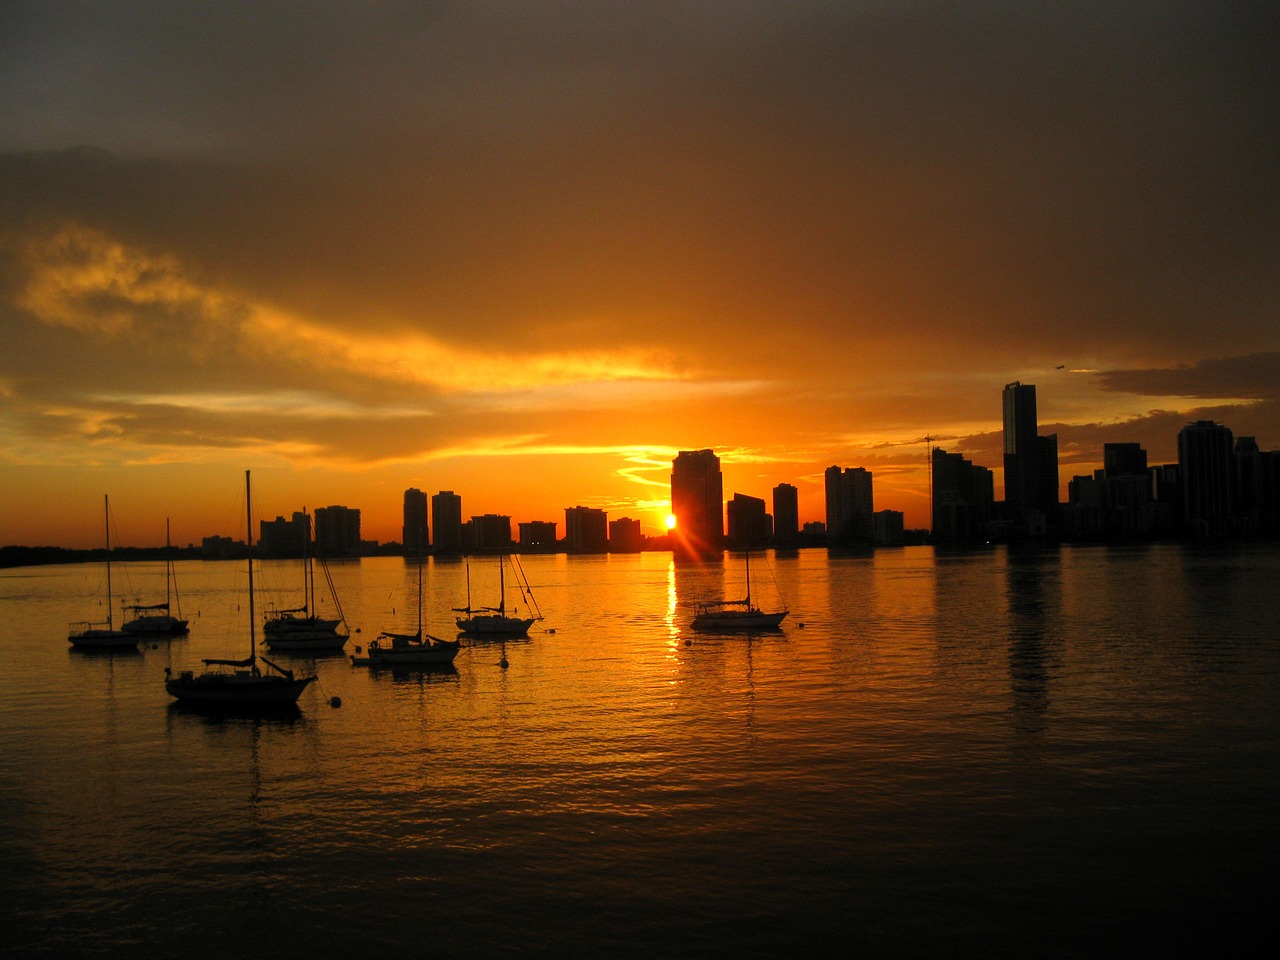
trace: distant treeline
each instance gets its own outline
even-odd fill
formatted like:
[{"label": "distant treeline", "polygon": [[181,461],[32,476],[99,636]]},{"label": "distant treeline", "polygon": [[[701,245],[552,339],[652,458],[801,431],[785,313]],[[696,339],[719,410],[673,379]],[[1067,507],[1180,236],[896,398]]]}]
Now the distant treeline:
[{"label": "distant treeline", "polygon": [[[105,560],[106,552],[104,548],[81,550],[50,546],[2,546],[0,550],[0,568],[100,561]],[[111,549],[112,559],[118,561],[136,561],[174,559],[201,559],[202,552],[200,547],[156,547],[152,548],[123,547]]]}]

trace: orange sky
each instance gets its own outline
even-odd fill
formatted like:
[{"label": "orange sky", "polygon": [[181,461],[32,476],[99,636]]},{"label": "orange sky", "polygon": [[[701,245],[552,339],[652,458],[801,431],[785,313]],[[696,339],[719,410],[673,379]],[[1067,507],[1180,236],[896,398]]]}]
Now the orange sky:
[{"label": "orange sky", "polygon": [[361,508],[365,537],[398,540],[403,489],[458,491],[466,515],[494,512],[561,523],[565,506],[597,505],[659,533],[674,452],[711,446],[723,459],[726,491],[765,497],[779,481],[799,487],[801,520],[823,519],[821,471],[831,464],[872,469],[877,507],[904,510],[909,527],[927,526],[926,435],[999,472],[1000,389],[1013,379],[1037,384],[1042,432],[1058,432],[1063,481],[1095,468],[1105,441],[1142,441],[1154,463],[1174,460],[1176,430],[1189,419],[1216,418],[1269,450],[1280,446],[1276,109],[1271,36],[1246,5],[1008,3],[656,4],[590,9],[560,4],[228,4],[213,23],[196,7],[153,12],[90,2],[69,8],[6,4],[0,24],[0,543],[95,545],[104,491],[126,543],[158,543],[169,515],[176,543],[236,531],[236,490],[249,467],[264,515],[338,503]]}]

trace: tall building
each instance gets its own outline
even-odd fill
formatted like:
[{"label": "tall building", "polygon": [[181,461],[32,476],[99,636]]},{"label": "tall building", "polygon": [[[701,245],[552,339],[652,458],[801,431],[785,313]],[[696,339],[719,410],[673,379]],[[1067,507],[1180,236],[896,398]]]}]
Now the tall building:
[{"label": "tall building", "polygon": [[672,536],[673,553],[680,558],[703,559],[720,555],[723,550],[724,531],[723,506],[723,483],[719,459],[711,449],[694,451],[681,451],[674,460],[671,478],[671,492],[672,512],[677,521]]},{"label": "tall building", "polygon": [[1147,453],[1140,443],[1132,442],[1108,442],[1103,445],[1104,465],[1104,477],[1111,478],[1126,476],[1145,476],[1148,470]]},{"label": "tall building", "polygon": [[510,516],[504,515],[487,514],[480,516],[473,516],[470,520],[468,526],[471,532],[470,548],[480,553],[510,552],[514,544],[512,538]]},{"label": "tall building", "polygon": [[416,488],[410,488],[404,492],[403,509],[402,543],[405,556],[424,556],[430,544],[427,514],[427,495]]},{"label": "tall building", "polygon": [[780,483],[773,490],[774,542],[777,547],[794,547],[798,540],[799,532],[797,487],[787,483]]},{"label": "tall building", "polygon": [[260,521],[260,533],[257,553],[261,556],[275,558],[291,558],[302,557],[311,542],[311,529],[310,518],[303,512],[293,512],[291,520],[285,520],[281,515],[272,521]]},{"label": "tall building", "polygon": [[1039,447],[1037,440],[1038,423],[1035,386],[1013,382],[1005,386],[1002,395],[1003,417],[1003,448],[1005,501],[1013,516],[1020,516],[1028,510],[1038,508]]},{"label": "tall building", "polygon": [[642,551],[643,539],[640,520],[624,517],[608,522],[609,553],[633,553]]},{"label": "tall building", "polygon": [[567,552],[580,554],[608,553],[608,528],[606,511],[582,506],[565,509],[565,520],[566,528],[565,545]]},{"label": "tall building", "polygon": [[518,523],[519,535],[519,542],[522,552],[554,552],[557,546],[556,523],[549,521],[528,521]]},{"label": "tall building", "polygon": [[1009,517],[1022,534],[1043,533],[1048,522],[1055,521],[1059,503],[1059,483],[1056,434],[1039,437],[1035,386],[1013,382],[1005,386],[1002,396],[1005,503]]},{"label": "tall building", "polygon": [[734,550],[760,550],[766,547],[769,539],[770,527],[765,500],[736,493],[727,505],[728,527],[728,540],[730,548]]},{"label": "tall building", "polygon": [[434,551],[436,555],[457,556],[463,552],[463,533],[461,497],[448,490],[439,492],[431,497],[431,526],[434,531]]},{"label": "tall building", "polygon": [[987,468],[974,464],[958,453],[948,453],[938,447],[932,450],[931,472],[932,476],[932,534],[935,543],[957,543],[980,542],[988,539],[989,526],[994,510],[994,482],[992,472]]},{"label": "tall building", "polygon": [[869,544],[873,542],[874,531],[873,474],[864,468],[842,468],[832,465],[825,472],[827,530],[828,542],[833,545],[858,543]]},{"label": "tall building", "polygon": [[315,535],[316,551],[320,556],[331,557],[354,557],[360,554],[361,541],[360,524],[360,510],[341,506],[335,505],[319,508],[315,512]]},{"label": "tall building", "polygon": [[1178,435],[1178,453],[1183,501],[1183,511],[1187,531],[1195,535],[1221,535],[1231,532],[1236,510],[1236,464],[1233,435],[1230,429],[1213,421],[1203,420],[1185,425]]}]

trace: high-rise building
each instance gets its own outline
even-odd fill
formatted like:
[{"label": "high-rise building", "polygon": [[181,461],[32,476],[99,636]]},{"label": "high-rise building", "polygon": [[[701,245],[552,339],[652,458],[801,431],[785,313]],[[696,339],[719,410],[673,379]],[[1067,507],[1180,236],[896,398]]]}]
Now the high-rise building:
[{"label": "high-rise building", "polygon": [[643,544],[643,539],[640,520],[624,517],[609,521],[608,525],[609,551],[613,553],[632,553],[641,551]]},{"label": "high-rise building", "polygon": [[858,543],[863,544],[872,544],[874,532],[873,474],[864,468],[842,468],[833,465],[825,471],[827,541],[833,545]]},{"label": "high-rise building", "polygon": [[567,552],[580,554],[608,553],[608,527],[606,510],[581,506],[564,509],[566,529],[565,545]]},{"label": "high-rise building", "polygon": [[1185,425],[1178,435],[1178,452],[1183,500],[1184,516],[1188,532],[1197,535],[1221,535],[1229,532],[1236,512],[1236,464],[1233,435],[1230,429],[1213,421],[1203,420]]},{"label": "high-rise building", "polygon": [[988,539],[988,528],[994,509],[994,484],[992,472],[988,468],[973,464],[959,453],[948,453],[939,448],[932,449],[932,536],[936,543],[955,543],[978,542]]},{"label": "high-rise building", "polygon": [[291,520],[285,520],[281,515],[272,521],[260,521],[260,535],[257,553],[261,556],[275,558],[291,558],[302,557],[311,542],[311,529],[310,518],[303,512],[293,512]]},{"label": "high-rise building", "polygon": [[728,529],[728,540],[730,548],[734,550],[757,550],[766,548],[769,537],[769,521],[765,500],[736,493],[727,505]]},{"label": "high-rise building", "polygon": [[1035,386],[1013,382],[1005,386],[1002,397],[1005,499],[1006,510],[1009,518],[1023,535],[1044,533],[1048,523],[1056,522],[1059,503],[1059,482],[1056,434],[1039,436]]},{"label": "high-rise building", "polygon": [[506,515],[487,514],[480,516],[473,516],[468,523],[472,539],[469,547],[477,552],[485,553],[510,552],[513,546],[510,517]]},{"label": "high-rise building", "polygon": [[776,546],[784,548],[796,546],[799,534],[797,487],[787,483],[780,483],[773,490],[774,540]]},{"label": "high-rise building", "polygon": [[463,533],[461,497],[448,490],[437,493],[431,497],[431,526],[434,531],[434,551],[436,555],[457,556],[463,552]]},{"label": "high-rise building", "polygon": [[673,552],[677,557],[699,559],[720,555],[724,549],[723,483],[719,459],[711,449],[694,451],[681,451],[674,460],[671,478],[672,512],[677,521],[671,537]]},{"label": "high-rise building", "polygon": [[1005,501],[1013,516],[1017,517],[1039,506],[1039,445],[1037,441],[1038,424],[1035,386],[1013,382],[1005,386],[1002,394],[1003,416],[1003,446]]},{"label": "high-rise building", "polygon": [[556,523],[551,521],[528,521],[518,523],[519,535],[519,542],[522,552],[554,552],[557,546]]},{"label": "high-rise building", "polygon": [[1103,445],[1104,465],[1104,477],[1111,478],[1126,476],[1145,476],[1148,470],[1147,453],[1140,443],[1132,442],[1108,442]]},{"label": "high-rise building", "polygon": [[402,543],[405,556],[411,557],[424,555],[430,544],[427,514],[427,495],[416,488],[410,488],[404,492],[403,507]]},{"label": "high-rise building", "polygon": [[353,557],[359,555],[361,546],[360,519],[360,510],[336,505],[319,508],[315,511],[315,535],[316,551],[320,556],[331,557]]}]

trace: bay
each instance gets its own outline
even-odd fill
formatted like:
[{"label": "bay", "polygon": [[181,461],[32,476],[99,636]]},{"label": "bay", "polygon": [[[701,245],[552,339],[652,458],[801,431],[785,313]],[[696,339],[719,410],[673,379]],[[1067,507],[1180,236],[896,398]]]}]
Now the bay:
[{"label": "bay", "polygon": [[[742,593],[740,556],[705,565],[675,564],[669,554],[522,557],[544,618],[524,641],[467,641],[452,671],[370,670],[337,658],[272,657],[319,674],[294,717],[226,717],[180,709],[163,692],[164,668],[195,668],[202,657],[243,657],[248,645],[243,564],[180,562],[176,572],[191,633],[129,654],[85,655],[66,645],[67,622],[100,617],[101,571],[96,564],[0,570],[4,694],[0,701],[0,895],[9,956],[404,956],[752,957],[864,953],[876,956],[1084,956],[1203,952],[1243,954],[1266,918],[1280,838],[1274,799],[1280,782],[1280,649],[1273,614],[1280,553],[1274,546],[1198,547],[1163,545],[942,552],[925,547],[844,554],[813,549],[753,560],[753,591],[766,606],[781,596],[792,612],[780,631],[751,636],[690,631],[694,603]],[[397,558],[366,558],[329,567],[356,644],[416,621],[416,568]],[[430,561],[425,580],[427,630],[450,638],[453,605],[497,600],[494,560],[469,562]],[[114,564],[116,586],[126,597],[164,588],[160,564]],[[300,566],[264,563],[259,603],[300,593]]]}]

